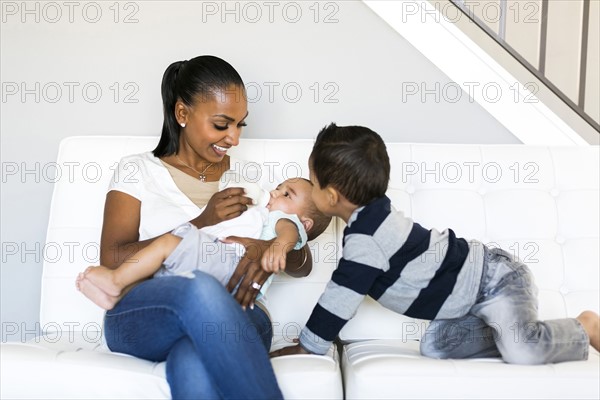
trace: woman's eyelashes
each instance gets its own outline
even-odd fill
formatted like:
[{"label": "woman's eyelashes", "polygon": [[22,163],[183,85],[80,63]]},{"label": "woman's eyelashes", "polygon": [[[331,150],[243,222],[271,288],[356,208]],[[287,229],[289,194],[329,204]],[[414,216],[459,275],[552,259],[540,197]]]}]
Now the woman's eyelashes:
[{"label": "woman's eyelashes", "polygon": [[[225,125],[223,126],[215,124],[213,124],[214,128],[220,131],[224,131],[228,129],[229,129],[229,125]],[[237,125],[239,127],[243,127],[247,126],[247,123],[243,122],[242,122]]]}]

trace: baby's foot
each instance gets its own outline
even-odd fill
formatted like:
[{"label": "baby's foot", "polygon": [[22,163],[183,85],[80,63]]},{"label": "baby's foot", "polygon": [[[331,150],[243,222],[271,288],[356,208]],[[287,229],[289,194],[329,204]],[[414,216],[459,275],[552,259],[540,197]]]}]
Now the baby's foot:
[{"label": "baby's foot", "polygon": [[576,318],[581,323],[589,337],[590,341],[590,344],[596,351],[600,351],[600,318],[598,314],[592,311],[584,311]]},{"label": "baby's foot", "polygon": [[95,266],[93,267],[88,267],[83,273],[83,278],[88,279],[92,283],[110,296],[116,297],[121,295],[123,288],[115,280],[114,274],[114,270],[112,270],[103,266]]},{"label": "baby's foot", "polygon": [[84,274],[80,272],[77,276],[75,284],[77,289],[77,290],[81,290],[80,287],[80,283],[83,278],[84,280]]},{"label": "baby's foot", "polygon": [[105,310],[109,310],[113,308],[120,299],[116,296],[112,296],[105,292],[99,287],[95,285],[92,281],[83,276],[83,274],[80,274],[81,278],[78,275],[77,283],[77,287],[82,293],[96,304]]}]

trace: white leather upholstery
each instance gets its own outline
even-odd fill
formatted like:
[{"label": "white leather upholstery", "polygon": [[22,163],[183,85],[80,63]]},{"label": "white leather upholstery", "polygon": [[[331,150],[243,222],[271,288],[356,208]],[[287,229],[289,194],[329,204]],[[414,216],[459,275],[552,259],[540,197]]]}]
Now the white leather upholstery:
[{"label": "white leather upholstery", "polygon": [[[524,146],[389,144],[388,149],[393,166],[389,193],[394,205],[426,227],[453,228],[459,236],[477,238],[514,252],[531,266],[540,289],[540,312],[543,319],[577,315],[584,308],[599,309],[599,160],[597,147],[548,148]],[[122,155],[153,149],[158,137],[108,137],[72,137],[62,141],[57,162],[66,172],[68,163],[75,163],[73,177],[63,176],[55,185],[49,222],[43,275],[40,322],[47,335],[27,343],[2,344],[0,398],[170,398],[164,365],[109,352],[101,341],[102,311],[74,289],[75,275],[97,261],[104,195],[115,164]],[[291,356],[271,360],[285,398],[407,398],[599,398],[599,355],[591,348],[589,361],[530,367],[505,364],[498,360],[433,360],[419,356],[417,341],[428,323],[390,313],[368,298],[339,336],[345,344],[341,360],[333,347],[327,356]],[[337,263],[340,251],[343,223],[336,220],[311,246],[315,264],[312,275],[301,280],[278,275],[268,293],[275,335],[273,349],[289,344],[303,326]],[[270,166],[274,172],[273,182],[300,174],[307,176],[307,157],[313,144],[311,140],[243,140],[233,155]]]},{"label": "white leather upholstery", "polygon": [[[574,317],[587,308],[597,311],[600,307],[599,292],[599,194],[600,168],[598,147],[570,147],[552,148],[525,146],[423,145],[388,144],[392,167],[389,195],[395,206],[427,228],[452,228],[460,236],[479,239],[491,246],[499,246],[512,252],[531,267],[540,291],[540,318],[545,319]],[[600,357],[591,347],[589,361],[539,366],[506,365],[499,360],[434,360],[419,356],[418,341],[428,323],[393,314],[369,298],[361,306],[356,317],[347,324],[339,336],[345,343],[342,361],[346,398],[369,398],[600,398]]]},{"label": "white leather upholstery", "polygon": [[[62,140],[57,162],[66,172],[69,164],[74,172],[71,177],[64,176],[55,185],[46,242],[49,254],[45,257],[42,285],[40,324],[47,335],[25,344],[3,344],[2,349],[2,375],[1,398],[170,398],[170,391],[165,379],[165,363],[155,363],[119,354],[110,353],[101,340],[103,310],[96,306],[74,288],[75,276],[87,266],[97,264],[104,198],[117,161],[124,155],[148,151],[155,147],[159,137],[116,137],[73,137]],[[273,349],[290,344],[299,333],[336,265],[336,249],[329,244],[335,244],[336,224],[332,223],[326,232],[310,245],[315,258],[314,271],[309,277],[300,279],[278,276],[270,288],[268,295],[275,337]],[[286,398],[343,398],[339,357],[333,347],[327,355],[274,360],[273,365],[281,388]],[[273,174],[271,181],[274,185],[286,177],[308,176],[307,160],[313,143],[309,140],[287,141],[244,140],[231,154],[266,166]]]},{"label": "white leather upholstery", "polygon": [[532,366],[507,364],[498,359],[456,360],[438,360],[419,356],[419,342],[414,340],[389,339],[358,342],[345,346],[342,361],[346,399],[353,399],[598,399],[599,360],[598,353],[591,354],[588,361]]}]

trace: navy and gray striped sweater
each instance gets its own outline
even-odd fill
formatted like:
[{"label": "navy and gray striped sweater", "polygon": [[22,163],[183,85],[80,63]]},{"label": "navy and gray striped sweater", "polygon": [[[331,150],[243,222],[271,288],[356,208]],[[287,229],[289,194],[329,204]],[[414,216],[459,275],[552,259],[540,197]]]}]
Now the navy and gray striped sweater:
[{"label": "navy and gray striped sweater", "polygon": [[342,257],[300,336],[300,344],[311,353],[324,354],[347,321],[354,316],[365,295],[369,295],[385,307],[401,314],[420,319],[443,319],[460,317],[466,314],[475,302],[481,280],[484,245],[479,242],[457,238],[452,230],[437,231],[425,229],[393,208],[388,197],[382,197],[355,211],[352,215],[344,232]]}]

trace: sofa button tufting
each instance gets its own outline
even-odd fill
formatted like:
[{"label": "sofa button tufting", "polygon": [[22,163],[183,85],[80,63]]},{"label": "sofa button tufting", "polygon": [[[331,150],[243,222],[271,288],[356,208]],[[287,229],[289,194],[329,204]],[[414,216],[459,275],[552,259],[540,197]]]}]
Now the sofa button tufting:
[{"label": "sofa button tufting", "polygon": [[557,243],[562,245],[563,244],[567,241],[566,240],[565,238],[561,236],[557,236],[555,239]]},{"label": "sofa button tufting", "polygon": [[560,191],[556,188],[554,188],[550,190],[550,195],[554,197],[558,197],[560,193]]},{"label": "sofa button tufting", "polygon": [[416,191],[414,187],[413,186],[409,186],[406,188],[406,192],[409,194],[414,194]]},{"label": "sofa button tufting", "polygon": [[569,289],[565,286],[561,286],[559,290],[561,294],[566,295],[569,293]]}]

